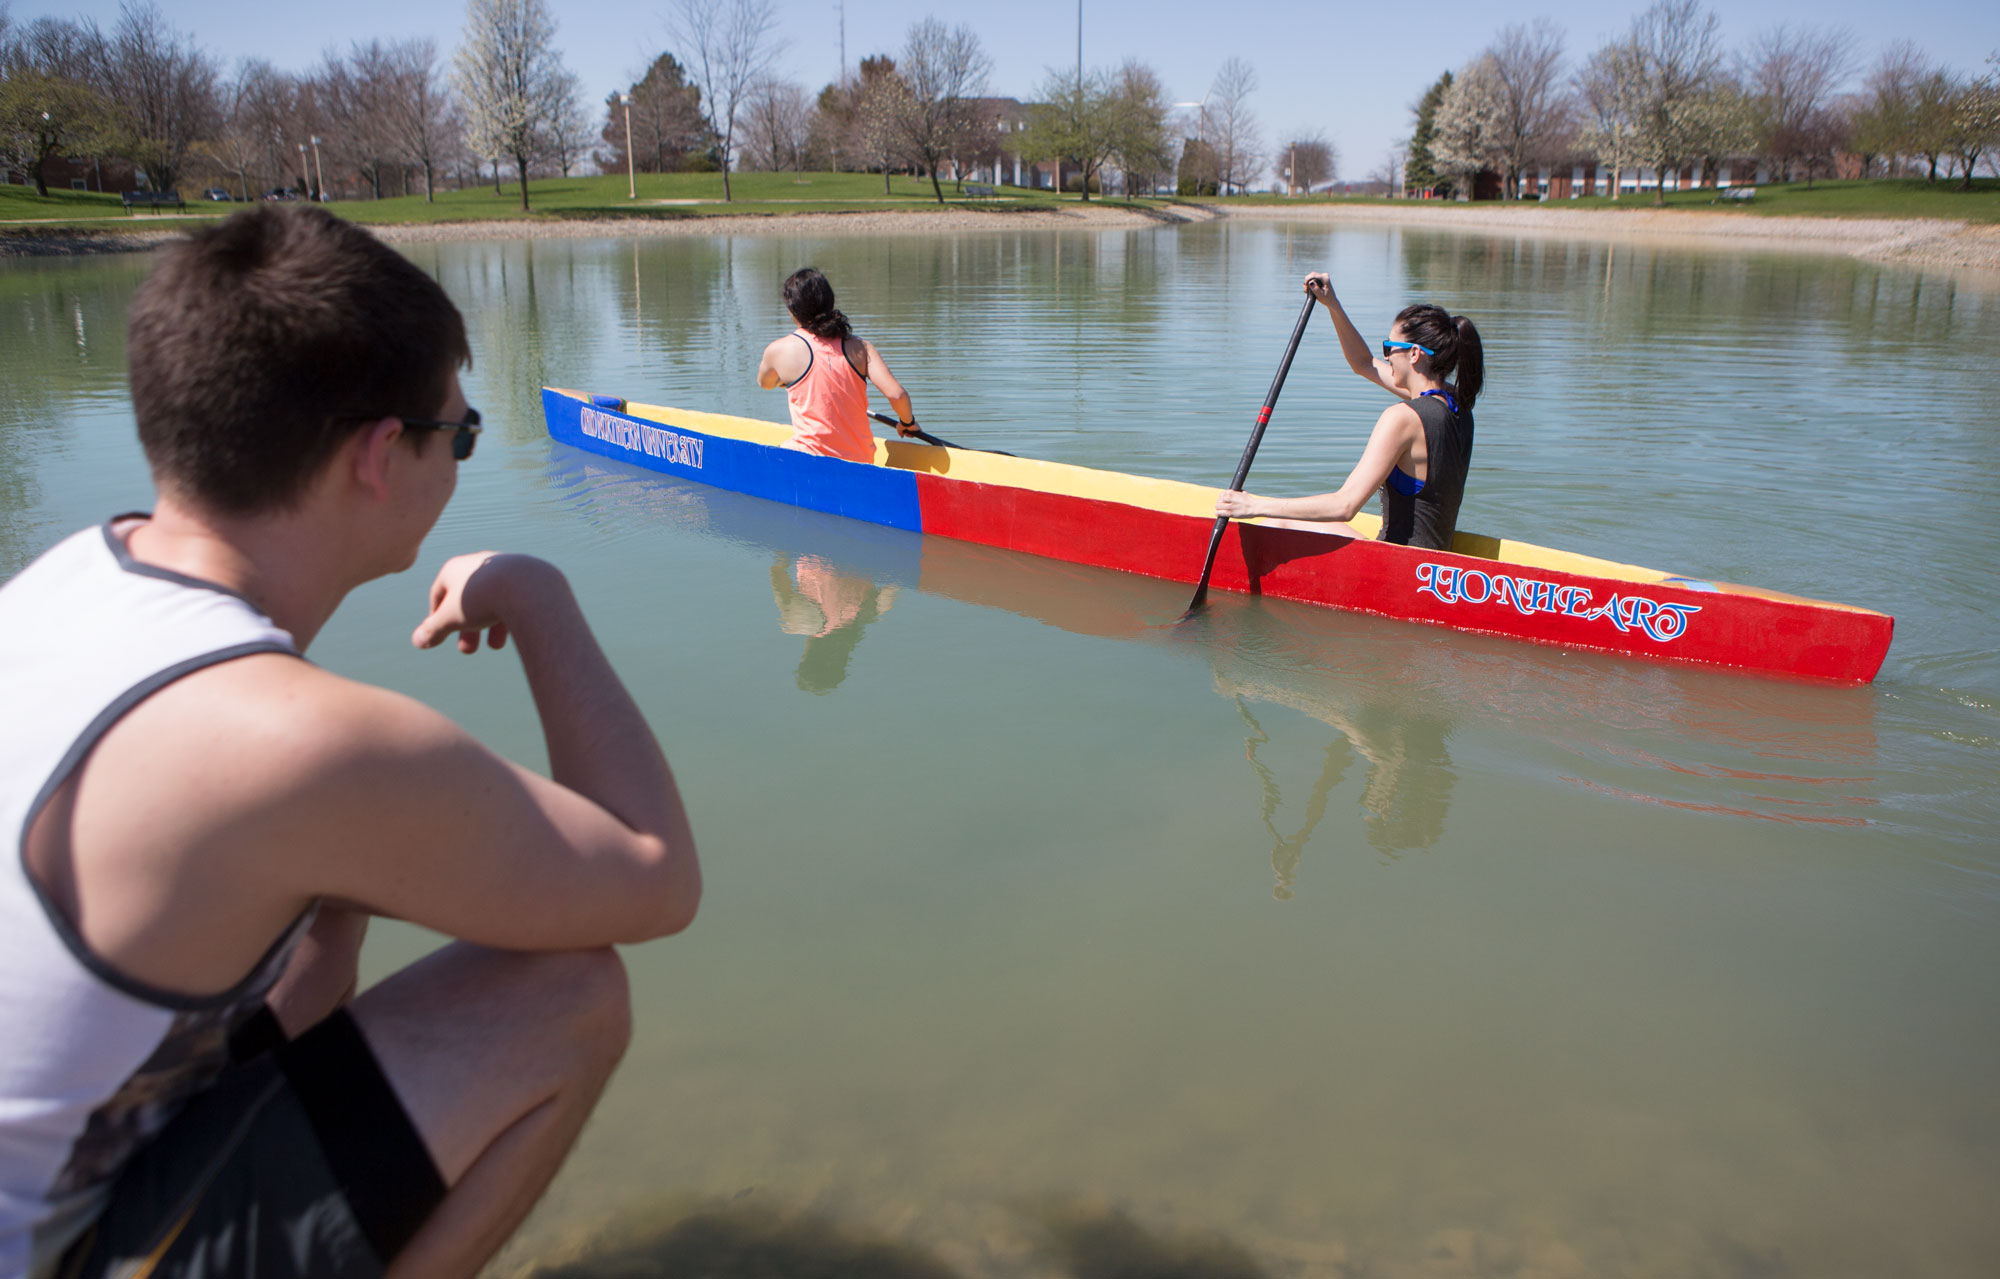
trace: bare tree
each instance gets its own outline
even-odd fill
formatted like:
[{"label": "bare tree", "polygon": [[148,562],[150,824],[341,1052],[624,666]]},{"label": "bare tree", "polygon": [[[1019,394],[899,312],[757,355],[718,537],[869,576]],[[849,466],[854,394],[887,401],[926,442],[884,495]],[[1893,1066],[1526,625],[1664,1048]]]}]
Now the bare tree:
[{"label": "bare tree", "polygon": [[1261,136],[1257,119],[1250,106],[1250,99],[1260,85],[1254,66],[1239,57],[1231,57],[1223,65],[1212,84],[1207,100],[1204,136],[1215,149],[1220,171],[1219,178],[1225,193],[1233,184],[1239,191],[1263,168]]},{"label": "bare tree", "polygon": [[423,171],[426,202],[434,201],[436,172],[449,139],[453,104],[442,75],[434,42],[426,37],[395,42],[390,45],[389,82],[384,105],[384,124],[391,142],[402,161]]},{"label": "bare tree", "polygon": [[325,123],[323,146],[337,169],[350,168],[368,187],[373,198],[382,199],[385,169],[401,166],[391,121],[395,72],[390,52],[379,39],[364,45],[356,41],[346,59],[329,51],[315,79]]},{"label": "bare tree", "polygon": [[158,8],[149,3],[126,0],[119,21],[103,45],[103,87],[110,102],[121,153],[145,173],[150,187],[163,192],[176,189],[194,143],[215,131],[220,115],[215,89],[218,73],[213,61],[194,45],[192,38],[170,26]]},{"label": "bare tree", "polygon": [[1853,110],[1854,144],[1866,159],[1878,156],[1885,160],[1886,176],[1896,176],[1902,158],[1915,154],[1916,101],[1921,83],[1936,70],[1911,40],[1901,40],[1884,48],[1866,77],[1863,90]]},{"label": "bare tree", "polygon": [[222,176],[235,181],[239,198],[250,200],[251,173],[259,167],[266,151],[259,133],[259,123],[255,93],[258,77],[271,73],[267,63],[245,62],[239,68],[237,74],[219,86],[220,124],[214,135],[199,145],[198,149]]},{"label": "bare tree", "polygon": [[1781,24],[1758,35],[1742,70],[1746,88],[1758,106],[1764,152],[1789,180],[1792,169],[1812,147],[1815,132],[1824,133],[1824,114],[1834,94],[1853,69],[1853,36],[1844,29],[1819,29]]},{"label": "bare tree", "polygon": [[1367,182],[1381,185],[1389,198],[1396,198],[1408,188],[1405,178],[1409,152],[1405,145],[1395,144],[1385,152],[1382,164],[1368,176]]},{"label": "bare tree", "polygon": [[957,150],[962,136],[975,124],[977,101],[992,67],[976,33],[964,23],[950,29],[935,18],[927,18],[910,27],[899,68],[906,88],[897,119],[905,155],[928,171],[937,203],[943,203],[939,172],[942,162]]},{"label": "bare tree", "polygon": [[1490,51],[1490,68],[1497,81],[1501,109],[1498,140],[1504,152],[1505,198],[1519,198],[1521,178],[1529,166],[1548,159],[1551,143],[1567,129],[1568,101],[1563,89],[1564,36],[1560,27],[1544,17],[1531,26],[1516,23],[1503,29]]},{"label": "bare tree", "polygon": [[495,159],[496,190],[498,157],[505,156],[514,160],[520,182],[521,209],[529,210],[529,166],[544,146],[549,126],[559,112],[568,83],[559,53],[553,47],[555,24],[543,0],[468,0],[464,40],[456,59],[455,88],[466,113],[468,135],[476,148]]},{"label": "bare tree", "polygon": [[1310,193],[1313,187],[1333,181],[1338,173],[1338,151],[1320,130],[1300,131],[1280,149],[1274,161],[1274,175],[1286,183],[1288,193],[1296,189]]},{"label": "bare tree", "polygon": [[582,158],[595,127],[584,109],[581,81],[575,74],[565,70],[561,73],[554,110],[546,127],[543,150],[555,162],[562,177],[567,178]]},{"label": "bare tree", "polygon": [[785,42],[776,34],[775,12],[770,0],[678,0],[669,18],[691,82],[699,89],[719,138],[725,202],[732,198],[729,175],[738,115],[754,85],[767,77]]},{"label": "bare tree", "polygon": [[752,88],[743,113],[744,144],[743,150],[746,167],[775,171],[802,167],[802,158],[812,126],[812,107],[803,89],[794,82],[775,78],[768,78]]}]

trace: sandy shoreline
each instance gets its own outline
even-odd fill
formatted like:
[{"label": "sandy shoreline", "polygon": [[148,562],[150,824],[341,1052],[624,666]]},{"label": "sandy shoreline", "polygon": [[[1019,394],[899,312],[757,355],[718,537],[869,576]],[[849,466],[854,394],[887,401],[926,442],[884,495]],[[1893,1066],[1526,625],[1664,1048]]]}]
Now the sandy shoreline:
[{"label": "sandy shoreline", "polygon": [[1408,206],[1364,205],[1247,206],[1228,210],[1229,219],[1368,223],[1573,239],[1607,239],[1834,254],[1881,262],[2000,272],[2000,226],[1941,219],[1877,219],[1762,216],[1727,212],[1702,212],[1641,206],[1612,210],[1586,210],[1528,205],[1511,208],[1422,203]]},{"label": "sandy shoreline", "polygon": [[[388,243],[565,238],[604,238],[758,234],[819,235],[1045,230],[1121,230],[1219,220],[1373,224],[1519,236],[1611,240],[1833,254],[1892,264],[2000,273],[2000,227],[1934,219],[1856,219],[1781,217],[1640,207],[1613,210],[1445,205],[1323,205],[1173,206],[1150,210],[1081,204],[1054,210],[1006,211],[959,207],[929,211],[859,211],[669,219],[563,219],[395,225],[369,228]],[[27,228],[0,228],[0,257],[146,251],[177,238],[179,229],[154,223],[143,228],[36,232]]]}]

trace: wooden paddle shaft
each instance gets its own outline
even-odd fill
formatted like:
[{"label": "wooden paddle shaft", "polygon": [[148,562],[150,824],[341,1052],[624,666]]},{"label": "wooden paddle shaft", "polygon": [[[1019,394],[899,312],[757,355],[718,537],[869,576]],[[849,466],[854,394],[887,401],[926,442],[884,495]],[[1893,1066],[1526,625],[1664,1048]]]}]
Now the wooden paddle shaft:
[{"label": "wooden paddle shaft", "polygon": [[[1316,304],[1316,299],[1308,295],[1299,315],[1283,356],[1230,484],[1230,490],[1241,491],[1271,415]],[[1229,521],[1228,516],[1218,516],[1215,521],[1202,570],[1194,597],[1189,606],[1190,613],[1203,604],[1223,533]]]}]

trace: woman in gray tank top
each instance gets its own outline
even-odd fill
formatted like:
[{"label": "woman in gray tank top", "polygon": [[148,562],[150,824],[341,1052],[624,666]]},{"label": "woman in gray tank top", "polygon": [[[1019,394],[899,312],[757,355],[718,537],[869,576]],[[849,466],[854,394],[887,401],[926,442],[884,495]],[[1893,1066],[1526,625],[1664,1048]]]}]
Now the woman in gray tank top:
[{"label": "woman in gray tank top", "polygon": [[1474,442],[1473,406],[1483,383],[1483,353],[1479,334],[1471,320],[1425,302],[1402,309],[1377,356],[1341,307],[1326,273],[1307,275],[1304,289],[1326,307],[1335,325],[1345,359],[1355,373],[1399,398],[1379,416],[1361,457],[1344,484],[1334,492],[1300,498],[1269,498],[1228,490],[1217,499],[1216,514],[1239,518],[1270,517],[1282,522],[1310,521],[1322,531],[1353,531],[1344,527],[1378,490],[1382,496],[1381,540],[1430,549],[1450,548]]}]

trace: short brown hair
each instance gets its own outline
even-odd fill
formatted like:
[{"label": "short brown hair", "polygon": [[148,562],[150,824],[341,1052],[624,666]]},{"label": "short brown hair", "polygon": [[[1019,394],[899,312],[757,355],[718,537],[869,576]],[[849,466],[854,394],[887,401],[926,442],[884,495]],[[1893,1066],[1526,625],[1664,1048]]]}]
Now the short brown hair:
[{"label": "short brown hair", "polygon": [[164,250],[130,310],[128,362],[139,436],[157,481],[209,509],[226,514],[255,514],[292,506],[343,441],[364,422],[386,416],[433,417],[445,402],[454,369],[471,363],[463,318],[438,284],[414,264],[360,228],[316,207],[264,207],[241,212]]}]

